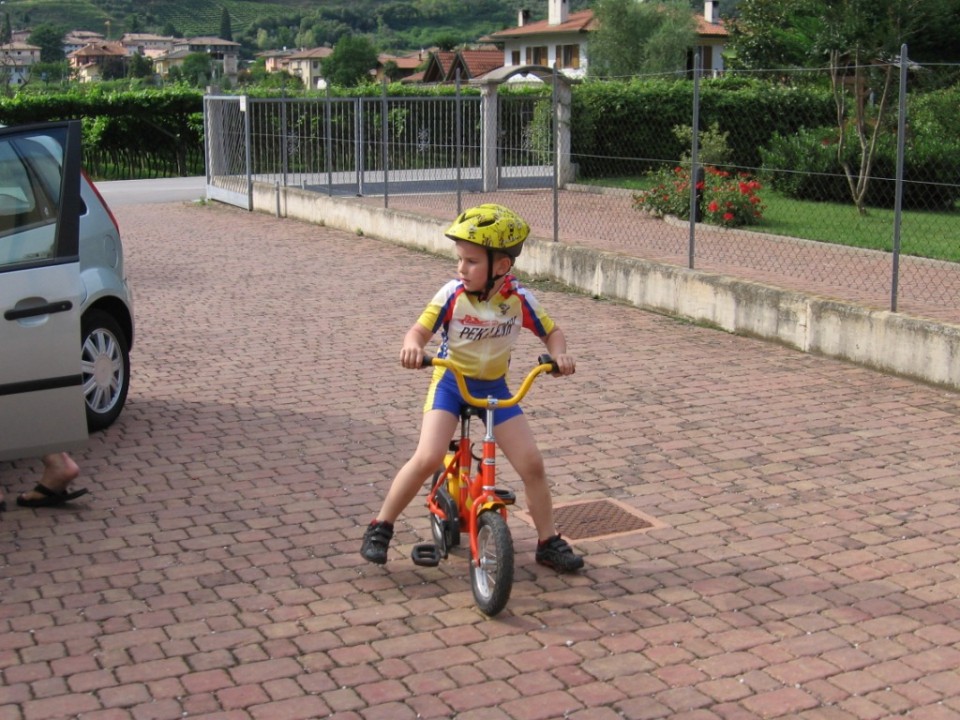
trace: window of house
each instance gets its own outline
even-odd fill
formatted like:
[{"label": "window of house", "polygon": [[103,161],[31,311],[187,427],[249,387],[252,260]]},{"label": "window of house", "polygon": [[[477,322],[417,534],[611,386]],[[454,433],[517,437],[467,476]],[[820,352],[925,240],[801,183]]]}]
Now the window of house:
[{"label": "window of house", "polygon": [[558,46],[557,58],[558,56],[559,67],[566,68],[576,69],[580,67],[579,49],[579,44],[572,44],[568,45]]},{"label": "window of house", "polygon": [[518,49],[511,52],[511,66],[519,66],[521,63],[521,53]]},{"label": "window of house", "polygon": [[548,57],[548,46],[532,46],[526,48],[526,60],[528,64],[539,65],[543,65],[545,66],[549,64]]}]

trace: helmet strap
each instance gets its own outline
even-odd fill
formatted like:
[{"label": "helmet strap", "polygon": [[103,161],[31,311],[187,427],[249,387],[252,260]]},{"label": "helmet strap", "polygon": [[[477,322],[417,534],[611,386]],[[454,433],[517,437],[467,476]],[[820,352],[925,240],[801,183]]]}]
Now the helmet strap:
[{"label": "helmet strap", "polygon": [[505,277],[507,273],[494,275],[493,266],[496,258],[492,249],[487,248],[488,266],[487,281],[485,286],[485,290],[477,295],[479,300],[483,301],[487,301],[493,288],[498,281]]}]

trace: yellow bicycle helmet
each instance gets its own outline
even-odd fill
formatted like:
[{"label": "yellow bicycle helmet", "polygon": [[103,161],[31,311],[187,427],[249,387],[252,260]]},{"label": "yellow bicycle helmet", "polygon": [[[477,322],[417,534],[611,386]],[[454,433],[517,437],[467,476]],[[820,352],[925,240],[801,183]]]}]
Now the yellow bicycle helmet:
[{"label": "yellow bicycle helmet", "polygon": [[489,203],[473,207],[462,212],[445,232],[446,236],[453,240],[460,240],[472,243],[493,251],[505,253],[514,259],[520,255],[523,244],[529,234],[529,226],[521,217],[507,207],[497,204]]}]

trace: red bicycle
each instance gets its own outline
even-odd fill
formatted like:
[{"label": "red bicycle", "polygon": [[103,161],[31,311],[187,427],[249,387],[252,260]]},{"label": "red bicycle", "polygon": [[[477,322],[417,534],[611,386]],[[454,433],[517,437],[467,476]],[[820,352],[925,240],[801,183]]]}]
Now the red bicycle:
[{"label": "red bicycle", "polygon": [[[460,415],[460,435],[452,441],[442,468],[435,473],[427,499],[434,543],[417,544],[412,551],[412,560],[416,565],[433,567],[448,556],[450,548],[460,545],[461,533],[470,536],[471,586],[476,604],[487,616],[494,616],[505,607],[512,589],[514,573],[514,552],[512,538],[507,522],[507,507],[516,503],[514,492],[496,486],[496,443],[493,431],[494,409],[514,406],[523,399],[539,374],[559,372],[557,364],[549,355],[542,355],[511,398],[476,398],[468,390],[464,376],[446,359],[425,357],[422,366],[442,366],[453,373],[463,398],[467,403]],[[480,457],[474,454],[470,430],[471,418],[483,416],[485,429]],[[471,471],[476,461],[476,472]]]}]

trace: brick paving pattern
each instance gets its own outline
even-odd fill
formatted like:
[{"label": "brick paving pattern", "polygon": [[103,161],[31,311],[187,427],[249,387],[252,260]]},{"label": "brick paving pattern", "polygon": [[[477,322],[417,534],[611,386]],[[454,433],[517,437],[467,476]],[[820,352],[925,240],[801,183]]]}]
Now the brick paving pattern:
[{"label": "brick paving pattern", "polygon": [[[559,576],[533,563],[534,532],[518,511],[510,520],[519,555],[514,593],[504,613],[490,621],[474,608],[462,552],[434,568],[415,567],[407,556],[412,545],[430,538],[429,523],[419,499],[404,514],[386,568],[368,565],[357,554],[362,527],[374,513],[395,470],[413,448],[427,375],[400,369],[397,358],[401,337],[431,293],[454,272],[451,262],[352,234],[223,207],[168,204],[117,207],[136,296],[138,330],[129,403],[119,422],[76,454],[91,493],[69,509],[10,509],[0,517],[0,720],[345,719],[577,720],[943,719],[960,717],[960,543],[958,394],[591,298],[541,289],[537,294],[567,332],[580,366],[572,379],[544,378],[524,404],[546,454],[557,503],[612,498],[657,520],[649,531],[574,542],[588,560],[582,575]],[[9,504],[39,476],[38,462],[0,463],[0,476]],[[539,345],[529,336],[514,358],[520,368],[535,359]],[[504,485],[521,489],[504,462]]]}]

